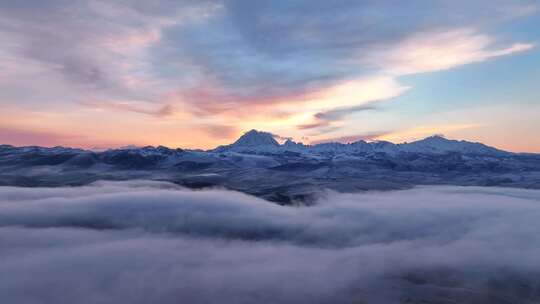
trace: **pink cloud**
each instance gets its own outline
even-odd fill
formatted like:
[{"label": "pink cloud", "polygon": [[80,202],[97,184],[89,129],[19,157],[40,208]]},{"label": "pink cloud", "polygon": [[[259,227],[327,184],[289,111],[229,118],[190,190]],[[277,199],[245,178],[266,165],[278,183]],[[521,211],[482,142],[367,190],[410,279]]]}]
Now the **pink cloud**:
[{"label": "pink cloud", "polygon": [[239,132],[237,128],[233,126],[223,125],[204,125],[203,128],[207,134],[214,138],[221,138],[219,139],[228,138],[232,138],[238,135]]},{"label": "pink cloud", "polygon": [[19,129],[7,127],[0,127],[0,143],[4,144],[8,144],[18,146],[34,145],[45,146],[49,146],[66,145],[73,144],[73,142],[80,139],[80,136],[67,135],[49,132],[35,131]]},{"label": "pink cloud", "polygon": [[117,102],[82,102],[82,104],[86,106],[91,108],[104,110],[108,109],[126,111],[153,116],[160,117],[170,116],[170,115],[174,114],[174,107],[169,104],[160,105],[160,104],[155,105],[150,103],[142,102],[123,102],[119,101]]},{"label": "pink cloud", "polygon": [[316,144],[332,142],[346,143],[350,143],[355,142],[360,140],[369,141],[378,140],[380,137],[385,135],[389,133],[390,132],[372,132],[374,133],[369,133],[358,135],[354,135],[346,136],[331,138],[324,139],[312,141],[311,144]]}]

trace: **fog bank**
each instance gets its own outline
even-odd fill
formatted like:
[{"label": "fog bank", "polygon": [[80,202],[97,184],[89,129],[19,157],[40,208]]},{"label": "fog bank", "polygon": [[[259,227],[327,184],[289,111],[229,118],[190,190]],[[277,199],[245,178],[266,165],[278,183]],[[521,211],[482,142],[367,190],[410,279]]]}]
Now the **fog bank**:
[{"label": "fog bank", "polygon": [[540,201],[540,190],[467,187],[422,187],[402,191],[343,194],[328,192],[311,207],[282,207],[245,194],[223,190],[190,191],[169,183],[136,181],[132,182],[100,182],[87,187],[65,188],[34,188],[0,187],[0,296],[8,303],[373,303],[516,303],[531,303],[540,299]]}]

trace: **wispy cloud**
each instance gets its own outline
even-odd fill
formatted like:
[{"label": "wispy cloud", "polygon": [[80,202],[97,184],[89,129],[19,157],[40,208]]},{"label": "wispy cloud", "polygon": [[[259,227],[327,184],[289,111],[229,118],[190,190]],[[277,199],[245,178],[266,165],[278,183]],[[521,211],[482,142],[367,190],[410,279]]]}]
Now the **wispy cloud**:
[{"label": "wispy cloud", "polygon": [[332,142],[345,143],[351,143],[362,140],[365,141],[373,141],[378,140],[385,136],[388,136],[388,134],[392,134],[392,132],[373,132],[369,133],[363,134],[336,137],[328,138],[317,140],[312,141],[311,144],[332,143]]},{"label": "wispy cloud", "polygon": [[363,59],[365,64],[378,65],[383,73],[396,76],[433,72],[449,69],[468,64],[485,61],[494,58],[530,50],[536,46],[531,43],[515,43],[506,47],[498,48],[494,47],[495,39],[488,35],[480,33],[473,29],[464,28],[421,33],[415,34],[386,51],[382,51],[370,54]]},{"label": "wispy cloud", "polygon": [[99,110],[114,110],[127,111],[142,114],[158,117],[166,117],[172,115],[175,111],[172,105],[168,104],[160,105],[159,103],[158,105],[146,102],[134,101],[128,101],[120,102],[122,101],[99,102],[86,101],[81,103],[90,109]]},{"label": "wispy cloud", "polygon": [[308,124],[299,125],[298,128],[301,129],[311,129],[316,128],[327,127],[331,125],[332,123],[341,121],[348,116],[358,112],[370,111],[378,109],[376,105],[379,102],[375,101],[357,106],[337,108],[323,112],[316,113],[314,116],[315,122]]},{"label": "wispy cloud", "polygon": [[202,126],[203,129],[212,137],[222,139],[226,139],[231,138],[238,135],[239,131],[237,127],[228,125],[207,124]]},{"label": "wispy cloud", "polygon": [[408,129],[381,134],[376,138],[382,140],[386,140],[396,142],[400,142],[413,140],[417,140],[436,134],[443,134],[447,132],[453,132],[463,130],[479,128],[484,126],[484,124],[478,123],[458,123],[456,124],[441,124],[423,125]]},{"label": "wispy cloud", "polygon": [[68,145],[80,142],[81,138],[77,135],[73,135],[50,132],[45,131],[27,130],[19,128],[0,125],[0,143],[18,146],[35,145],[45,146]]}]

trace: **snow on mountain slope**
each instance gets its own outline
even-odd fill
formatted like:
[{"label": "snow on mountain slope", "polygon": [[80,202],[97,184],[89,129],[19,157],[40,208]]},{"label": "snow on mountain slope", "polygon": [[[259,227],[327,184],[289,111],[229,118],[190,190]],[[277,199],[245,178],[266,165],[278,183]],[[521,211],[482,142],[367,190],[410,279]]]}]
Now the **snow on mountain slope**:
[{"label": "snow on mountain slope", "polygon": [[[435,154],[458,153],[469,155],[501,156],[513,154],[479,143],[446,139],[441,136],[432,136],[415,142],[398,144],[385,141],[366,142],[362,140],[346,144],[335,142],[331,142],[312,145],[305,145],[301,143],[297,143],[289,139],[284,144],[279,144],[271,133],[254,130],[250,130],[244,134],[232,144],[218,147],[202,153],[226,153],[255,154],[266,155],[292,153],[302,154],[307,157],[314,157],[334,155],[350,155],[383,153],[394,156],[404,153]],[[156,147],[148,146],[143,148],[112,149],[101,152],[107,159],[113,158],[132,158],[138,156],[158,158],[174,158],[189,150],[173,149],[161,146]],[[34,153],[42,155],[55,154],[74,154],[85,152],[85,150],[61,147],[47,148],[30,146],[17,148],[7,145],[1,145],[0,151],[11,151],[21,153]]]},{"label": "snow on mountain slope", "polygon": [[266,146],[271,146],[276,147],[280,144],[275,140],[273,135],[271,133],[260,131],[254,130],[250,130],[243,135],[236,141],[231,146],[238,147],[243,147]]},{"label": "snow on mountain slope", "polygon": [[507,153],[492,147],[487,146],[483,144],[465,141],[450,140],[440,136],[432,136],[421,140],[410,143],[399,145],[401,151],[407,152],[424,153],[433,153],[437,154],[451,152],[457,152],[465,154],[492,155],[499,155]]},{"label": "snow on mountain slope", "polygon": [[305,145],[301,143],[297,143],[289,139],[285,143],[281,145],[276,141],[271,133],[254,130],[251,130],[243,135],[233,144],[216,148],[212,152],[234,152],[243,153],[274,154],[289,151],[306,154],[320,155],[323,154],[336,154],[375,153],[384,153],[392,155],[403,153],[442,154],[452,152],[456,152],[466,154],[498,156],[509,153],[478,143],[464,141],[450,140],[440,136],[434,136],[421,140],[409,143],[395,144],[390,142],[384,141],[367,142],[362,140],[347,144],[335,142],[331,142],[312,145]]},{"label": "snow on mountain slope", "polygon": [[222,152],[226,151],[235,152],[245,152],[249,153],[262,152],[276,152],[280,149],[281,145],[274,139],[274,135],[268,132],[258,131],[253,129],[245,133],[237,140],[232,144],[218,147],[211,151],[216,152]]},{"label": "snow on mountain slope", "polygon": [[326,143],[314,145],[306,145],[289,140],[280,145],[270,133],[252,130],[230,145],[222,146],[210,151],[171,149],[163,146],[95,151],[57,147],[53,148],[0,146],[0,186],[43,186],[84,185],[99,180],[126,180],[139,179],[166,180],[189,188],[222,187],[247,193],[288,205],[298,200],[309,201],[313,194],[324,189],[346,192],[373,190],[403,189],[414,185],[441,184],[514,187],[540,189],[540,154],[524,154],[504,152],[478,143],[450,140],[440,137],[432,137],[412,143],[396,144],[384,141],[372,142],[359,141],[347,144],[339,143]]}]

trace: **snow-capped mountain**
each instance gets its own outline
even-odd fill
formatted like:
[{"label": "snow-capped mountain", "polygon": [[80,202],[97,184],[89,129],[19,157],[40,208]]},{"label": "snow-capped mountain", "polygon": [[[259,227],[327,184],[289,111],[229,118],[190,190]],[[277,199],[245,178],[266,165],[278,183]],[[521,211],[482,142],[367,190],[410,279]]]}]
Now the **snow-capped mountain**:
[{"label": "snow-capped mountain", "polygon": [[307,154],[326,154],[330,153],[339,154],[362,153],[384,153],[393,155],[403,153],[443,154],[453,152],[466,154],[483,155],[501,155],[509,153],[483,144],[465,141],[450,140],[440,136],[433,136],[417,141],[409,143],[396,144],[385,141],[381,141],[367,142],[362,140],[346,144],[335,142],[324,143],[313,145],[305,145],[301,143],[297,143],[289,139],[283,144],[279,144],[271,133],[254,130],[251,130],[240,137],[237,141],[230,145],[219,147],[211,151],[218,152],[232,152],[257,154],[277,153],[290,151]]},{"label": "snow-capped mountain", "polygon": [[425,139],[406,144],[400,144],[399,146],[401,151],[407,152],[426,153],[439,153],[457,152],[465,154],[490,155],[499,155],[509,153],[480,143],[478,143],[465,141],[451,140],[445,138],[441,136],[432,136]]},{"label": "snow-capped mountain", "polygon": [[280,145],[271,133],[252,130],[242,135],[236,142],[209,151],[174,149],[161,146],[94,151],[61,147],[46,148],[40,147],[15,147],[8,145],[0,145],[0,185],[35,186],[55,186],[87,184],[101,179],[112,180],[141,179],[166,180],[191,188],[212,187],[217,186],[244,192],[282,203],[306,201],[316,192],[326,189],[347,192],[375,189],[379,190],[398,189],[427,184],[443,184],[517,187],[540,189],[540,155],[505,152],[479,143],[452,140],[439,136],[435,136],[409,143],[396,144],[384,141],[368,142],[362,140],[351,143],[325,143],[309,146],[289,139]]},{"label": "snow-capped mountain", "polygon": [[234,147],[244,147],[265,146],[279,146],[279,143],[275,140],[273,135],[267,132],[259,131],[252,129],[244,134],[237,140],[231,145]]},{"label": "snow-capped mountain", "polygon": [[241,152],[275,152],[279,150],[280,144],[277,142],[272,134],[267,132],[259,131],[253,129],[245,133],[233,143],[229,145],[223,146],[218,147],[211,151],[220,152],[228,151]]},{"label": "snow-capped mountain", "polygon": [[350,155],[355,156],[377,154],[385,154],[396,158],[401,154],[414,154],[437,155],[452,153],[456,153],[464,155],[489,156],[503,157],[513,155],[514,153],[504,151],[479,143],[446,139],[441,136],[432,136],[415,142],[396,144],[385,141],[368,142],[361,140],[347,144],[335,142],[331,142],[312,145],[307,145],[288,139],[280,145],[271,133],[255,130],[251,130],[243,135],[232,144],[218,147],[209,151],[173,149],[162,146],[130,147],[100,151],[94,151],[62,147],[55,147],[49,148],[33,146],[19,148],[8,145],[0,145],[0,153],[33,155],[37,156],[56,155],[73,155],[78,154],[99,156],[102,160],[106,160],[134,157],[150,157],[156,159],[174,158],[187,152],[212,157],[216,154],[231,153],[246,155],[279,155],[291,152],[297,153],[306,158],[312,157],[317,158],[321,156],[330,157],[340,155]]}]

